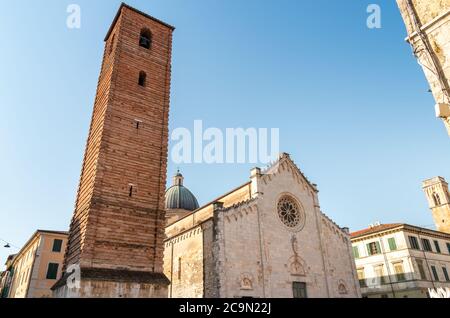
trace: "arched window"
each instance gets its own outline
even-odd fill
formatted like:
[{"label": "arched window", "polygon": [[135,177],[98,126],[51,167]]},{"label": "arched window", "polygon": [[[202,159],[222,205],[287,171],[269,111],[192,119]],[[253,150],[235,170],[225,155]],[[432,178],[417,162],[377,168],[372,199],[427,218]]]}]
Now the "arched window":
[{"label": "arched window", "polygon": [[110,54],[112,53],[115,42],[115,35],[113,35],[112,39],[109,46],[109,54]]},{"label": "arched window", "polygon": [[152,40],[152,35],[149,29],[145,28],[141,30],[139,44],[142,47],[147,48],[145,49],[150,49]]},{"label": "arched window", "polygon": [[434,192],[433,195],[434,202],[436,206],[440,206],[441,205],[441,201],[440,198],[438,194]]},{"label": "arched window", "polygon": [[147,76],[145,72],[141,71],[139,74],[139,78],[138,83],[140,86],[145,87],[146,83],[146,78]]}]

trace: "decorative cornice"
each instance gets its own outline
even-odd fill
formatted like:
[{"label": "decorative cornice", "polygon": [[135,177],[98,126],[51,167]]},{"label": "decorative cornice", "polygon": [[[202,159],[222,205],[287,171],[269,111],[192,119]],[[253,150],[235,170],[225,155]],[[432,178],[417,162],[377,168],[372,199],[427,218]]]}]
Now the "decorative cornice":
[{"label": "decorative cornice", "polygon": [[262,179],[266,185],[269,181],[272,181],[273,177],[279,173],[279,169],[282,167],[283,171],[287,169],[292,168],[291,172],[296,179],[298,183],[303,185],[305,188],[305,185],[309,187],[314,193],[318,193],[317,185],[311,182],[300,169],[290,157],[290,155],[286,153],[282,153],[276,161],[269,164],[270,165],[261,171]]},{"label": "decorative cornice", "polygon": [[322,220],[328,224],[330,226],[336,230],[339,234],[343,235],[344,238],[350,239],[350,235],[342,228],[329,217],[324,213],[321,210],[320,212],[320,216],[322,216]]}]

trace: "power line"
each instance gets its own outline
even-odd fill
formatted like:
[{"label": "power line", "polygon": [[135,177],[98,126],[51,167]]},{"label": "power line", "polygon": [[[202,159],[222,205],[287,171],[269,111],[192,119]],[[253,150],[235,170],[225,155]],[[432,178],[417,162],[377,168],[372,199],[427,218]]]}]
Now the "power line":
[{"label": "power line", "polygon": [[6,244],[5,248],[7,246],[12,247],[16,249],[20,249],[20,248],[16,246],[13,244],[12,244],[5,240],[1,238],[0,237],[0,241],[5,242],[3,243],[7,243]]}]

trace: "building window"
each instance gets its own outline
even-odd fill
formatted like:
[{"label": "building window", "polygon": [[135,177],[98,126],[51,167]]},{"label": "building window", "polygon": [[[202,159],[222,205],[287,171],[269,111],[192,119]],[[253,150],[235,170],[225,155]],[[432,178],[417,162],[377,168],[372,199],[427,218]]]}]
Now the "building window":
[{"label": "building window", "polygon": [[441,204],[440,196],[436,193],[434,191],[433,195],[433,199],[435,204],[435,206],[440,206]]},{"label": "building window", "polygon": [[134,193],[135,195],[135,188],[134,184],[129,184],[128,187],[129,187],[128,190],[128,195],[130,198],[133,197]]},{"label": "building window", "polygon": [[393,238],[389,238],[388,241],[389,246],[390,250],[390,251],[394,251],[397,250],[397,246],[396,243],[395,238],[391,237]]},{"label": "building window", "polygon": [[447,270],[446,267],[442,267],[443,273],[446,281],[449,282],[450,282],[450,278]]},{"label": "building window", "polygon": [[433,277],[435,281],[439,281],[439,278],[436,267],[435,266],[431,266],[432,274],[433,272]]},{"label": "building window", "polygon": [[138,131],[141,127],[142,121],[137,119],[135,119],[135,127]]},{"label": "building window", "polygon": [[426,274],[424,268],[423,261],[421,260],[417,260],[417,264],[420,276],[420,277],[422,280],[426,280],[427,278],[426,279]]},{"label": "building window", "polygon": [[382,285],[386,283],[386,278],[385,280],[383,265],[379,265],[374,267],[374,271],[376,275],[376,277],[380,285]]},{"label": "building window", "polygon": [[449,255],[450,253],[450,243],[446,243],[447,248],[448,250]]},{"label": "building window", "polygon": [[373,255],[376,255],[381,253],[381,250],[379,242],[373,242],[368,244],[367,245],[368,254],[369,256]]},{"label": "building window", "polygon": [[292,197],[288,195],[284,195],[278,202],[277,207],[279,217],[283,224],[287,227],[292,230],[298,231],[302,229],[305,223],[305,214],[303,210],[299,204]]},{"label": "building window", "polygon": [[427,239],[422,239],[421,242],[422,240],[422,245],[425,251],[432,252],[432,248],[429,240]]},{"label": "building window", "polygon": [[362,268],[363,269],[358,269],[357,272],[358,279],[359,281],[360,287],[365,288],[363,287],[367,287],[367,285],[365,277],[364,269]]},{"label": "building window", "polygon": [[152,36],[150,30],[145,28],[141,30],[139,44],[142,47],[148,49],[150,49],[152,40]]},{"label": "building window", "polygon": [[408,239],[409,237],[410,246],[411,248],[416,250],[420,250],[420,246],[419,245],[418,240],[417,238],[413,236],[409,236]]},{"label": "building window", "polygon": [[49,263],[47,272],[46,279],[50,279],[53,280],[57,279],[57,276],[59,264],[55,263]]},{"label": "building window", "polygon": [[181,280],[182,270],[182,260],[181,256],[178,260],[178,280]]},{"label": "building window", "polygon": [[394,265],[394,269],[396,277],[398,282],[402,282],[406,280],[404,270],[403,263],[397,263],[395,264]]},{"label": "building window", "polygon": [[353,254],[355,259],[356,259],[360,258],[358,246],[354,246],[353,249]]},{"label": "building window", "polygon": [[307,288],[306,283],[296,282],[294,282],[293,285],[293,297],[296,298],[307,298]]},{"label": "building window", "polygon": [[141,71],[139,74],[139,78],[138,83],[140,86],[145,87],[146,85],[146,78],[147,76],[145,72]]},{"label": "building window", "polygon": [[61,252],[62,246],[63,241],[59,239],[55,239],[53,242],[53,244],[52,251],[55,252]]},{"label": "building window", "polygon": [[434,242],[435,248],[437,253],[441,253],[441,251],[439,243],[437,240],[434,240]]}]

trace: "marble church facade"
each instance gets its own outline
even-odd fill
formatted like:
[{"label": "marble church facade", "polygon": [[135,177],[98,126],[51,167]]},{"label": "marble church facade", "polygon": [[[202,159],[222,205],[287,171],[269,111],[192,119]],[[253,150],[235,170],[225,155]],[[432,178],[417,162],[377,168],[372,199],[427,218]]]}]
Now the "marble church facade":
[{"label": "marble church facade", "polygon": [[[351,244],[348,229],[339,227],[320,210],[316,185],[310,183],[287,154],[283,154],[275,164],[265,171],[256,168],[252,170],[249,182],[239,187],[194,211],[186,211],[174,221],[173,216],[166,229],[166,236],[164,258],[164,272],[171,282],[169,289],[169,297],[179,298],[184,297],[247,297],[290,298],[294,297],[327,298],[352,298],[361,296],[355,266],[351,252]],[[176,206],[178,212],[181,206]]]}]

